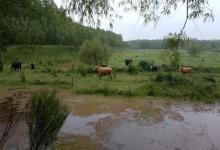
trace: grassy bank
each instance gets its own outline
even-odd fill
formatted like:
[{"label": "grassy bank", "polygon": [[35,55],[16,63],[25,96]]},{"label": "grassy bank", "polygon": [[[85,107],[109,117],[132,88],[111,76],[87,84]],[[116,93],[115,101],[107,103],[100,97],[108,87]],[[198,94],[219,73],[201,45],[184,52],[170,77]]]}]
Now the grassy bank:
[{"label": "grassy bank", "polygon": [[[78,50],[70,47],[57,47],[45,46],[39,47],[35,46],[34,50],[31,51],[27,48],[19,52],[14,48],[4,54],[5,69],[3,73],[0,73],[0,86],[33,87],[52,87],[64,89],[70,89],[79,94],[95,94],[108,95],[135,96],[169,97],[174,98],[188,99],[195,100],[203,100],[209,102],[220,98],[220,60],[216,58],[219,57],[220,53],[216,52],[204,52],[198,57],[191,57],[184,51],[181,52],[182,60],[181,64],[188,65],[193,67],[193,75],[184,75],[177,72],[167,72],[161,69],[158,73],[156,73],[145,71],[138,66],[139,61],[143,60],[152,61],[159,66],[163,63],[160,57],[161,52],[158,50],[134,50],[114,51],[113,56],[110,61],[109,66],[113,67],[114,71],[113,80],[109,80],[108,77],[104,77],[101,81],[98,76],[93,73],[92,66],[86,66],[81,63],[78,58]],[[22,72],[11,72],[10,67],[10,62],[17,58],[23,61],[23,66]],[[128,73],[128,69],[125,65],[123,60],[127,58],[133,59],[134,72]],[[30,70],[29,65],[30,62],[34,62],[37,66],[35,70]]]}]

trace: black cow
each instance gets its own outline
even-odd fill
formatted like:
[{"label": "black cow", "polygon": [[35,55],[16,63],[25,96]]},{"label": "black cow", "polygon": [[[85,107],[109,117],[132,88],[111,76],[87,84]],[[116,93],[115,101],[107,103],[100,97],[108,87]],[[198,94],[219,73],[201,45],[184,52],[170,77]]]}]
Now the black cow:
[{"label": "black cow", "polygon": [[21,61],[16,61],[12,62],[11,66],[11,70],[14,71],[20,71],[21,69]]},{"label": "black cow", "polygon": [[127,66],[132,64],[132,59],[125,59],[125,65]]},{"label": "black cow", "polygon": [[157,72],[158,71],[158,67],[156,66],[152,66],[151,64],[150,68],[152,72]]},{"label": "black cow", "polygon": [[35,69],[35,64],[31,63],[30,66],[32,71],[33,70]]}]

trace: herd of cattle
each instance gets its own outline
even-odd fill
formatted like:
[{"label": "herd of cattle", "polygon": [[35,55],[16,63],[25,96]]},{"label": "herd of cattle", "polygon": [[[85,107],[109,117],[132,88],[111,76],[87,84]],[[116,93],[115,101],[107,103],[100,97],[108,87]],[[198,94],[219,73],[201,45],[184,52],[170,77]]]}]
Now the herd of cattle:
[{"label": "herd of cattle", "polygon": [[[94,70],[100,77],[100,81],[101,79],[101,77],[106,75],[109,76],[110,79],[112,79],[112,68],[110,67],[103,67],[95,66]],[[190,74],[190,76],[192,72],[192,68],[190,67],[183,66],[179,67],[179,72],[183,73],[184,74]],[[158,72],[158,67],[156,66],[151,65],[149,69],[153,72]],[[132,64],[132,59],[125,59],[125,65],[127,66],[131,66]]]},{"label": "herd of cattle", "polygon": [[[100,81],[102,76],[109,76],[110,79],[112,79],[112,68],[110,67],[105,67],[95,66],[94,70],[100,77]],[[21,61],[16,61],[12,62],[11,66],[11,70],[14,71],[20,71],[22,67],[21,68],[22,64]],[[182,66],[180,67],[179,68],[179,72],[183,73],[184,74],[191,74],[192,72],[192,68],[190,67]],[[125,65],[127,66],[131,66],[132,64],[132,59],[125,59]],[[158,67],[156,66],[151,65],[150,68],[150,69],[152,72],[156,72],[158,71]],[[30,69],[33,70],[35,69],[35,66],[32,62],[30,65]]]}]

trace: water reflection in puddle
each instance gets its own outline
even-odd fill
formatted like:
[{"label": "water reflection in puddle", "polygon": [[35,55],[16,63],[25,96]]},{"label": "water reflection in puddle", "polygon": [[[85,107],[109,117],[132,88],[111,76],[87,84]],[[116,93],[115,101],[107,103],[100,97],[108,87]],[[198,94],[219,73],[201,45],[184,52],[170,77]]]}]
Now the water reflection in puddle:
[{"label": "water reflection in puddle", "polygon": [[[79,145],[79,147],[75,148],[80,150],[80,144],[81,145],[89,145],[88,142],[103,145],[102,149],[115,150],[147,150],[145,149],[154,150],[220,150],[220,104],[209,105],[179,104],[177,105],[172,105],[165,107],[162,105],[153,105],[149,108],[143,110],[141,109],[128,108],[118,113],[114,113],[114,112],[95,114],[82,117],[75,115],[72,113],[67,117],[64,124],[59,133],[61,139],[65,141],[68,146],[68,140],[73,140],[78,138],[79,139],[74,141],[75,145]],[[7,148],[12,149],[17,145],[20,147],[27,147],[28,143],[13,142],[12,138],[8,144]],[[19,137],[27,132],[25,127],[23,132],[19,126],[19,136],[16,135],[13,137],[15,141],[21,140],[26,141]],[[156,121],[152,121],[153,118],[157,118]]]},{"label": "water reflection in puddle", "polygon": [[78,135],[82,134],[81,135],[93,136],[94,137],[96,133],[95,128],[91,125],[88,123],[96,122],[107,117],[113,115],[110,113],[106,113],[104,114],[95,114],[90,116],[84,117],[74,116],[73,114],[69,114],[69,115],[66,119],[63,126],[60,131],[60,135],[69,135],[71,134]]},{"label": "water reflection in puddle", "polygon": [[[200,107],[200,110],[194,111],[195,108],[190,106],[182,106],[180,107],[173,107],[169,112],[164,114],[164,119],[159,122],[150,122],[150,124],[148,119],[144,120],[142,119],[140,120],[136,118],[137,111],[132,110],[128,109],[124,112],[120,113],[120,116],[112,122],[110,128],[108,124],[110,122],[105,120],[108,119],[114,118],[114,115],[110,113],[102,114],[98,114],[85,117],[82,117],[70,115],[65,122],[65,123],[61,130],[61,135],[69,134],[80,135],[85,135],[97,140],[98,143],[102,143],[104,147],[110,150],[144,150],[148,149],[153,150],[157,150],[161,149],[166,150],[207,150],[205,149],[215,150],[220,149],[220,115],[217,111],[219,107],[212,107],[203,111]],[[99,124],[107,124],[105,125],[100,125],[101,128],[108,128],[109,133],[103,133],[108,138],[97,138],[97,134],[99,129],[95,128]],[[94,124],[90,123],[93,122]]]},{"label": "water reflection in puddle", "polygon": [[178,112],[184,117],[184,121],[179,121],[171,119],[166,115],[163,122],[147,126],[138,124],[137,122],[133,122],[121,121],[119,125],[112,128],[112,133],[109,141],[105,141],[104,144],[108,149],[115,150],[132,150],[136,149],[140,150],[144,150],[148,149],[153,150],[157,150],[161,149],[166,150],[173,150],[177,149],[188,150],[193,150],[220,149],[219,137],[220,135],[220,115],[216,113],[204,112],[197,112],[199,113],[191,112]]}]

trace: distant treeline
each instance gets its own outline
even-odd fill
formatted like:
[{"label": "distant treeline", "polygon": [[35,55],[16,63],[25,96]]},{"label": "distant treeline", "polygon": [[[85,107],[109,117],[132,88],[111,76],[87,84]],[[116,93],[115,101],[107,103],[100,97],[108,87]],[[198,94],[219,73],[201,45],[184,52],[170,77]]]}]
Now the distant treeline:
[{"label": "distant treeline", "polygon": [[[220,40],[198,40],[192,39],[194,40],[187,41],[183,48],[186,49],[193,46],[201,50],[205,50],[220,51]],[[126,41],[126,42],[131,48],[136,49],[163,49],[165,48],[165,44],[164,40],[133,40],[131,41]]]},{"label": "distant treeline", "polygon": [[99,37],[103,41],[104,41],[111,46],[116,47],[121,47],[125,44],[122,39],[122,35],[114,33],[110,31],[106,31],[83,26],[78,23],[72,21],[71,17],[68,17],[65,9],[57,7],[53,0],[0,0],[0,45],[17,45],[21,44],[40,45],[69,45],[80,46],[85,40]]}]

